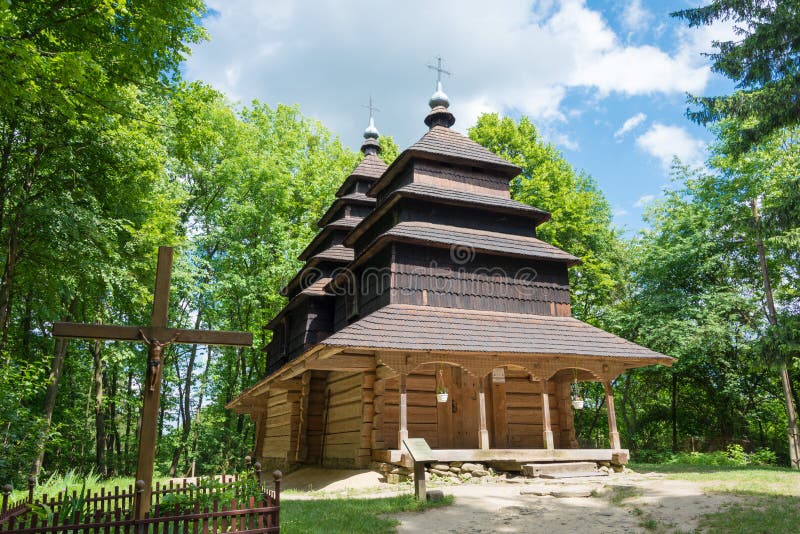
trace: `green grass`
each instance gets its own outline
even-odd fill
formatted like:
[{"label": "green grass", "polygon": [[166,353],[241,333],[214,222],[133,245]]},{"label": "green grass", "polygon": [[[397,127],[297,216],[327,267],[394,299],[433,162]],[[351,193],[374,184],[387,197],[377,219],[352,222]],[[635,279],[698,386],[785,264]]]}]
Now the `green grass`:
[{"label": "green grass", "polygon": [[617,506],[621,505],[627,500],[635,497],[641,494],[641,491],[637,488],[630,486],[613,486],[613,492],[610,497],[611,503]]},{"label": "green grass", "polygon": [[800,472],[786,468],[770,467],[739,467],[675,464],[637,464],[630,467],[639,472],[658,472],[666,474],[667,478],[686,480],[701,483],[705,491],[737,495],[741,498],[740,502],[713,513],[704,515],[700,522],[700,530],[714,534],[743,533],[768,534],[794,534],[800,531]]},{"label": "green grass", "polygon": [[[66,492],[80,491],[85,482],[85,489],[93,493],[100,492],[101,488],[105,489],[106,493],[113,492],[115,486],[119,486],[120,491],[126,491],[135,481],[133,477],[121,477],[105,479],[94,473],[81,474],[71,470],[64,474],[55,473],[47,477],[40,478],[34,492],[35,497],[39,497],[45,494],[50,497],[55,496],[60,492]],[[22,487],[15,487],[10,496],[10,500],[16,500],[28,495],[27,485]],[[168,484],[171,478],[165,477],[154,479],[154,483]]]},{"label": "green grass", "polygon": [[706,490],[742,495],[763,496],[789,496],[800,497],[800,471],[776,467],[738,467],[671,464],[634,464],[630,466],[639,473],[656,472],[667,474],[667,478],[701,482]]},{"label": "green grass", "polygon": [[384,516],[409,511],[420,511],[435,507],[452,504],[453,496],[446,496],[444,502],[430,503],[415,500],[413,495],[401,495],[393,497],[369,499],[365,498],[343,499],[285,500],[281,501],[281,533],[288,534],[324,533],[370,534],[393,533],[399,521]]},{"label": "green grass", "polygon": [[736,504],[728,507],[722,511],[705,515],[701,520],[700,527],[702,531],[712,534],[766,534],[797,533],[800,528],[800,499],[793,497],[778,497],[774,496],[766,499],[755,499],[744,504]]}]

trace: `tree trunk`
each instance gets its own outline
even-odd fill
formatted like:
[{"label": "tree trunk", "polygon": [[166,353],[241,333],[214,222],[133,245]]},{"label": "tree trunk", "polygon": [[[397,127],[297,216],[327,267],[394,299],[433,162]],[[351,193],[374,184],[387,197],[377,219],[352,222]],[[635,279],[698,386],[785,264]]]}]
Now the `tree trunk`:
[{"label": "tree trunk", "polygon": [[193,425],[193,434],[190,452],[191,466],[191,476],[195,477],[195,466],[197,455],[197,448],[199,433],[198,427],[201,420],[202,409],[208,377],[210,367],[211,355],[211,348],[208,347],[205,367],[202,375],[197,407],[195,418]]},{"label": "tree trunk", "polygon": [[104,363],[102,357],[102,342],[98,340],[94,340],[92,347],[94,370],[93,378],[95,389],[95,423],[96,445],[96,460],[97,472],[104,476],[107,476],[106,454],[107,444],[105,414],[103,405],[104,399],[104,386],[103,382],[104,372]]},{"label": "tree trunk", "polygon": [[671,403],[672,435],[672,450],[674,453],[678,452],[678,431],[677,404],[678,382],[678,375],[673,369],[672,376]]},{"label": "tree trunk", "polygon": [[6,259],[2,275],[0,279],[0,353],[6,348],[12,308],[12,291],[19,250],[19,242],[18,237],[19,225],[17,220],[9,230],[9,234],[6,245]]},{"label": "tree trunk", "polygon": [[[43,404],[43,415],[44,421],[43,432],[38,441],[38,452],[32,470],[34,476],[38,476],[42,466],[43,462],[46,444],[57,396],[58,390],[68,346],[68,340],[64,338],[56,338],[54,345],[54,352]],[[69,313],[64,317],[64,321],[71,321],[77,304],[77,302],[74,298],[69,307]]]},{"label": "tree trunk", "polygon": [[126,475],[130,473],[132,463],[129,451],[130,451],[130,441],[132,416],[131,401],[133,397],[132,392],[133,378],[133,374],[130,370],[128,373],[127,390],[128,399],[125,404],[126,415],[125,428],[124,457],[124,467]]},{"label": "tree trunk", "polygon": [[109,395],[109,400],[106,415],[106,419],[109,426],[107,448],[107,462],[109,475],[115,475],[119,467],[119,450],[120,450],[118,425],[117,424],[117,412],[116,401],[118,393],[118,370],[115,364],[106,374],[106,376],[111,375]]},{"label": "tree trunk", "polygon": [[[786,362],[782,362],[779,371],[784,395],[788,421],[787,432],[789,450],[790,468],[800,469],[800,433],[798,429],[797,413],[792,390],[791,383]],[[757,200],[753,199],[751,203],[756,228],[757,248],[761,270],[767,308],[767,316],[771,325],[777,326],[777,317],[766,258],[765,248],[762,237],[761,218],[759,213]]]}]

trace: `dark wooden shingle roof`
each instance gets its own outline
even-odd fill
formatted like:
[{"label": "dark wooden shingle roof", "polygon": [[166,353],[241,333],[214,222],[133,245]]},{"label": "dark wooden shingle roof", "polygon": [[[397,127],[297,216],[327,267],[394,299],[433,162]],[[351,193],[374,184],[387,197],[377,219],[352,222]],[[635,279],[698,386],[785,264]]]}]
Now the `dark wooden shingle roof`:
[{"label": "dark wooden shingle roof", "polygon": [[440,246],[466,248],[479,252],[485,252],[511,256],[542,259],[567,263],[571,265],[580,264],[580,259],[552,245],[533,237],[523,236],[422,222],[415,222],[411,221],[399,223],[376,238],[374,243],[391,237],[401,241],[425,243]]},{"label": "dark wooden shingle roof", "polygon": [[465,136],[451,129],[441,126],[433,126],[421,139],[406,150],[422,154],[433,154],[441,156],[448,156],[458,160],[485,163],[515,175],[519,173],[521,169]]},{"label": "dark wooden shingle roof", "polygon": [[631,342],[571,317],[559,317],[409,305],[392,304],[382,308],[344,328],[323,341],[322,345],[371,349],[387,349],[417,351],[453,351],[499,353],[596,356],[671,361],[671,358]]},{"label": "dark wooden shingle roof", "polygon": [[351,176],[355,176],[375,179],[379,178],[387,168],[387,165],[376,155],[370,154],[365,156],[362,160],[351,173]]},{"label": "dark wooden shingle roof", "polygon": [[496,211],[508,212],[533,216],[540,221],[547,221],[550,217],[550,213],[544,210],[510,199],[495,196],[478,194],[470,192],[416,183],[411,183],[397,189],[391,194],[397,194],[411,198],[438,200],[448,203],[466,206],[477,206],[490,208]]},{"label": "dark wooden shingle roof", "polygon": [[352,261],[354,258],[354,252],[352,248],[349,248],[342,245],[335,245],[313,256],[312,259],[334,261],[343,263]]},{"label": "dark wooden shingle roof", "polygon": [[355,227],[361,222],[362,218],[358,217],[345,217],[336,219],[327,224],[312,240],[306,248],[302,251],[298,257],[299,260],[304,261],[308,260],[313,254],[312,254],[319,246],[322,241],[334,230],[350,230]]},{"label": "dark wooden shingle roof", "polygon": [[522,169],[490,151],[467,137],[444,126],[434,126],[415,143],[400,154],[367,193],[371,196],[375,196],[392,181],[397,172],[401,171],[411,159],[416,157],[488,169],[500,174],[509,180],[520,173]]},{"label": "dark wooden shingle roof", "polygon": [[376,199],[368,196],[363,193],[351,193],[340,197],[335,200],[334,201],[319,220],[317,224],[319,227],[323,227],[328,224],[339,209],[348,204],[354,204],[372,206],[376,205]]}]

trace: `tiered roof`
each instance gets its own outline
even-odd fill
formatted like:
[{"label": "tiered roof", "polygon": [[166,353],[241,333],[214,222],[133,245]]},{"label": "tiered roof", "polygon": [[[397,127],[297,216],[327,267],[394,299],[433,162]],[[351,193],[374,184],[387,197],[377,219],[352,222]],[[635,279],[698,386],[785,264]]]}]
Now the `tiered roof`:
[{"label": "tiered roof", "polygon": [[566,293],[557,298],[546,295],[542,299],[556,305],[549,308],[525,308],[525,313],[478,309],[466,309],[478,300],[457,298],[430,306],[426,302],[399,303],[389,299],[363,313],[336,318],[330,332],[314,339],[315,346],[350,347],[369,350],[446,351],[500,354],[568,355],[619,358],[652,363],[669,363],[671,359],[568,316],[554,316],[569,314],[567,267],[581,263],[579,258],[536,238],[536,227],[550,218],[549,212],[510,199],[508,184],[522,169],[450,128],[456,120],[448,109],[449,101],[439,86],[430,103],[432,109],[424,121],[430,127],[420,140],[401,153],[388,168],[378,156],[377,132],[371,117],[362,148],[364,157],[338,190],[336,199],[317,223],[322,229],[298,257],[307,262],[282,292],[291,300],[267,328],[276,329],[283,316],[309,302],[326,302],[331,314],[352,308],[336,299],[348,298],[334,290],[338,284],[350,284],[354,277],[336,274],[336,269],[318,269],[322,265],[339,265],[354,274],[367,267],[384,267],[385,258],[375,254],[391,243],[414,244],[414,255],[445,248],[462,247],[483,255],[482,262],[525,262],[561,278],[540,282]]},{"label": "tiered roof", "polygon": [[[311,272],[324,262],[330,262],[342,265],[346,265],[354,259],[353,249],[341,243],[347,234],[363,220],[363,216],[351,212],[347,208],[351,206],[362,206],[372,209],[377,201],[364,193],[380,176],[388,167],[378,155],[380,148],[375,137],[368,137],[365,132],[365,140],[361,148],[364,157],[343,183],[336,193],[336,199],[317,223],[321,230],[297,258],[303,261],[307,261],[305,265],[281,291],[283,295],[293,297],[308,293],[303,291],[302,282],[307,281]],[[333,240],[334,244],[322,245]],[[324,296],[318,292],[314,296]],[[316,279],[311,281],[318,285]]]},{"label": "tiered roof", "polygon": [[424,306],[390,304],[323,340],[322,345],[351,347],[362,349],[379,349],[474,352],[501,354],[555,354],[647,359],[657,362],[670,362],[670,358],[573,318]]}]

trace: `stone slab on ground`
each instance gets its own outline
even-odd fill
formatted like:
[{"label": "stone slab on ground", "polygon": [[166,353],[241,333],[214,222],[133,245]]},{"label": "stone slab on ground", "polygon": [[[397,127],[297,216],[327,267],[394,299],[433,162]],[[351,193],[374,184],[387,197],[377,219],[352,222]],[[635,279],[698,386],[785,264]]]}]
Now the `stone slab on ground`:
[{"label": "stone slab on ground", "polygon": [[539,475],[540,478],[545,479],[560,479],[588,477],[608,476],[608,472],[598,471],[588,471],[584,472],[575,472],[553,473],[543,473]]},{"label": "stone slab on ground", "polygon": [[533,477],[537,477],[546,474],[573,473],[576,472],[592,472],[597,470],[597,465],[593,462],[566,462],[558,463],[530,463],[522,466],[522,472],[524,476]]},{"label": "stone slab on ground", "polygon": [[592,486],[584,485],[577,485],[569,486],[565,485],[559,486],[545,486],[533,486],[520,490],[520,495],[551,496],[559,498],[579,498],[590,497],[596,488]]}]

